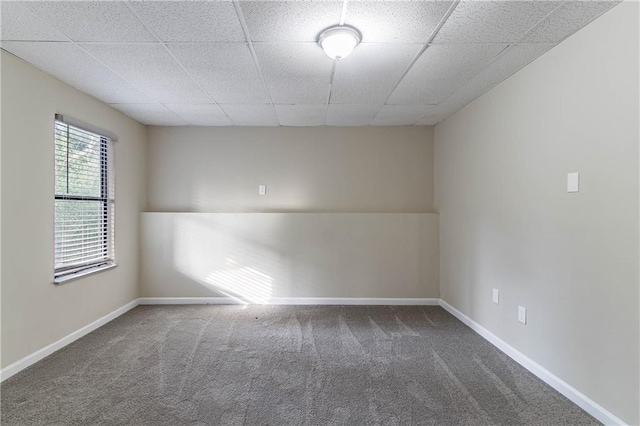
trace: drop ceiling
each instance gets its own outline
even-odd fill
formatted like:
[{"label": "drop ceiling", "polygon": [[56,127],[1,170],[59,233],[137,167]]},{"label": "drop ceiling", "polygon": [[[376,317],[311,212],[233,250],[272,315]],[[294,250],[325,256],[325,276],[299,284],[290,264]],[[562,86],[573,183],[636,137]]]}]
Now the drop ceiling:
[{"label": "drop ceiling", "polygon": [[[480,0],[442,1],[69,1],[1,1],[1,47],[47,73],[107,103],[140,122],[148,125],[243,126],[308,126],[429,125],[436,124],[500,82],[618,3],[618,1],[484,1]],[[346,59],[334,63],[316,43],[317,35],[328,26],[345,23],[360,29],[363,41]]]}]

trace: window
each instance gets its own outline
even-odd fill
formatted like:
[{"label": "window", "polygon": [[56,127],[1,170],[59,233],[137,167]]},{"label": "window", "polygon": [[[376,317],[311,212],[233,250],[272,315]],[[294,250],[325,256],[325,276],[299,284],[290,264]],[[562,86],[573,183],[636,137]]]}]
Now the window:
[{"label": "window", "polygon": [[57,115],[55,123],[55,282],[61,282],[70,277],[90,272],[99,268],[112,265],[114,261],[114,192],[113,163],[113,143],[111,138],[62,122]]}]

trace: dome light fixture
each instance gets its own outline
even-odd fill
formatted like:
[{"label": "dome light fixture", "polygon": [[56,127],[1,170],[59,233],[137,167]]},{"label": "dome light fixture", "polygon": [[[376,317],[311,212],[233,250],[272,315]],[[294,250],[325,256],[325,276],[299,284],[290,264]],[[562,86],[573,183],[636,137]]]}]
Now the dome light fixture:
[{"label": "dome light fixture", "polygon": [[361,34],[356,28],[344,25],[338,25],[325,29],[320,35],[318,39],[318,43],[329,57],[336,60],[341,60],[348,56],[361,41]]}]

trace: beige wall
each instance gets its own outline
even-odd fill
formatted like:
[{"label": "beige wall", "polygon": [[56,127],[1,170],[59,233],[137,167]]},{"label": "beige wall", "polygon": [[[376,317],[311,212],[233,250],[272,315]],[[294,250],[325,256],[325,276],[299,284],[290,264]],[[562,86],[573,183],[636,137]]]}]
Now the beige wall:
[{"label": "beige wall", "polygon": [[[2,201],[1,251],[2,255],[1,319],[2,367],[6,366],[84,326],[138,297],[138,213],[146,208],[146,128],[96,100],[39,71],[9,54],[2,52],[1,75]],[[61,285],[53,285],[53,251],[54,163],[53,122],[55,113],[62,113],[116,133],[119,137],[116,147],[116,253],[119,267]]]},{"label": "beige wall", "polygon": [[[622,3],[435,128],[436,207],[440,215],[441,254],[440,279],[443,299],[628,423],[639,424],[639,277],[638,218],[639,76],[638,3]],[[566,191],[567,172],[580,172],[581,192],[570,194]],[[528,325],[517,322],[517,305],[528,308]],[[500,305],[492,304],[492,288],[500,289]]]},{"label": "beige wall", "polygon": [[[414,127],[342,128],[315,127],[303,128],[217,128],[153,127],[149,129],[149,207],[151,211],[194,212],[431,212],[433,207],[433,127]],[[267,185],[267,196],[259,196],[257,187],[262,184]]]},{"label": "beige wall", "polygon": [[210,297],[229,296],[248,303],[268,303],[279,298],[439,298],[438,271],[438,215],[431,214],[306,213],[142,213],[142,251],[141,296],[170,297]]},{"label": "beige wall", "polygon": [[[226,294],[221,276],[233,276],[233,284],[226,291],[251,302],[250,290],[257,278],[245,271],[258,271],[258,276],[268,281],[269,297],[312,297],[411,298],[438,297],[437,215],[408,213],[427,213],[433,210],[433,127],[329,128],[201,128],[151,127],[149,131],[149,208],[156,212],[236,213],[207,215],[185,214],[143,214],[141,296],[220,296]],[[267,185],[267,196],[258,196],[258,185]],[[228,256],[233,264],[225,264]],[[207,252],[204,258],[197,253]]]}]

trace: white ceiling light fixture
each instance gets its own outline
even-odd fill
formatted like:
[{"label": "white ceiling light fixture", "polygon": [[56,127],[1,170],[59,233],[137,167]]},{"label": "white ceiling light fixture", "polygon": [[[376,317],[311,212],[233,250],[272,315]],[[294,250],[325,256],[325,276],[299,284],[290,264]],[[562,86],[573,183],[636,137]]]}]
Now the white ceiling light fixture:
[{"label": "white ceiling light fixture", "polygon": [[361,41],[361,34],[356,28],[343,25],[341,26],[333,26],[323,31],[318,38],[318,43],[329,57],[336,60],[341,60],[348,56]]}]

